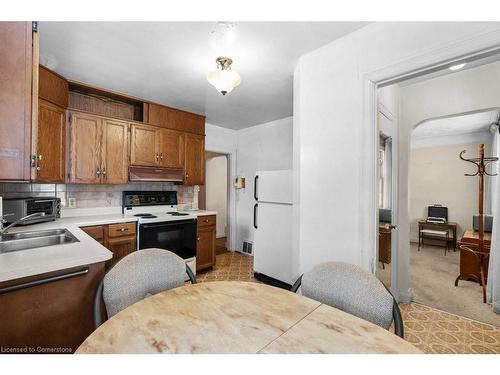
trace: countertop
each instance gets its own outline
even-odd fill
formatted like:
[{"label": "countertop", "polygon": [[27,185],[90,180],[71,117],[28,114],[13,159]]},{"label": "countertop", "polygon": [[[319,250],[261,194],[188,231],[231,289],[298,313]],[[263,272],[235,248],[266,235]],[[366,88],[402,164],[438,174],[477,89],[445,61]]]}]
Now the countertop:
[{"label": "countertop", "polygon": [[185,210],[180,212],[184,212],[198,216],[206,216],[217,215],[217,213],[216,211],[202,210]]},{"label": "countertop", "polygon": [[74,267],[106,261],[112,258],[112,253],[80,229],[81,226],[99,225],[124,222],[137,221],[137,219],[115,214],[103,215],[62,218],[54,221],[21,227],[16,227],[10,230],[10,233],[51,229],[67,229],[77,238],[79,242],[37,248],[0,254],[0,282]]},{"label": "countertop", "polygon": [[[112,253],[84,232],[80,227],[137,221],[137,218],[114,214],[64,217],[55,221],[14,228],[9,231],[10,233],[51,229],[67,229],[80,241],[72,243],[50,246],[0,254],[0,282],[11,280],[84,265],[107,261],[112,258]],[[184,211],[197,216],[217,215],[215,211],[195,210],[197,211]]]}]

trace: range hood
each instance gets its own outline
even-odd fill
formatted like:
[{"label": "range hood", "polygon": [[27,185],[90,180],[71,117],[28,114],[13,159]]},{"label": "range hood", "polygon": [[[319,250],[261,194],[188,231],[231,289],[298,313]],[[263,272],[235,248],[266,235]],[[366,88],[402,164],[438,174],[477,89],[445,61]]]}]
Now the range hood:
[{"label": "range hood", "polygon": [[165,168],[153,167],[133,166],[129,166],[129,182],[143,182],[147,181],[164,182],[184,182],[184,169],[180,168]]}]

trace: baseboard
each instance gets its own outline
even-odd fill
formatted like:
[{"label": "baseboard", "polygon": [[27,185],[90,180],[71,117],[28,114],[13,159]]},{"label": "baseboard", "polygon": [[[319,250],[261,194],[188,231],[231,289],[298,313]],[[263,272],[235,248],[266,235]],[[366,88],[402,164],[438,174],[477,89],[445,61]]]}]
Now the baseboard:
[{"label": "baseboard", "polygon": [[393,292],[394,297],[398,302],[399,303],[408,303],[412,302],[411,291],[411,289],[407,291],[397,291]]},{"label": "baseboard", "polygon": [[286,283],[268,276],[260,273],[254,272],[254,277],[258,280],[268,285],[274,286],[282,289],[289,290],[291,289],[291,284]]}]

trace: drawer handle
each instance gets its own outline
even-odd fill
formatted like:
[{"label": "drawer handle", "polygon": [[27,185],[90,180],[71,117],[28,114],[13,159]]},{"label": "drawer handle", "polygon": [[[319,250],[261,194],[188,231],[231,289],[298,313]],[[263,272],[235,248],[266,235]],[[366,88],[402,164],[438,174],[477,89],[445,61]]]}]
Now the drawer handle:
[{"label": "drawer handle", "polygon": [[79,271],[64,274],[45,278],[40,280],[37,280],[20,284],[10,286],[2,288],[0,288],[0,294],[2,294],[28,288],[53,282],[67,279],[71,278],[85,275],[89,273],[89,266]]},{"label": "drawer handle", "polygon": [[130,230],[127,228],[120,228],[119,231],[122,232]]}]

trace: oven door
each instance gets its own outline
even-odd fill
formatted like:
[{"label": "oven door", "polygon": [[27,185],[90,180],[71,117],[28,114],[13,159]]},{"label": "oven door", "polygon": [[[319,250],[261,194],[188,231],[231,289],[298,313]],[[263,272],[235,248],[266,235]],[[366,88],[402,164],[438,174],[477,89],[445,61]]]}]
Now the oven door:
[{"label": "oven door", "polygon": [[197,228],[196,219],[190,220],[173,221],[143,224],[139,224],[139,249],[154,248],[166,249],[178,255],[184,259],[194,258],[196,255],[196,238]]}]

